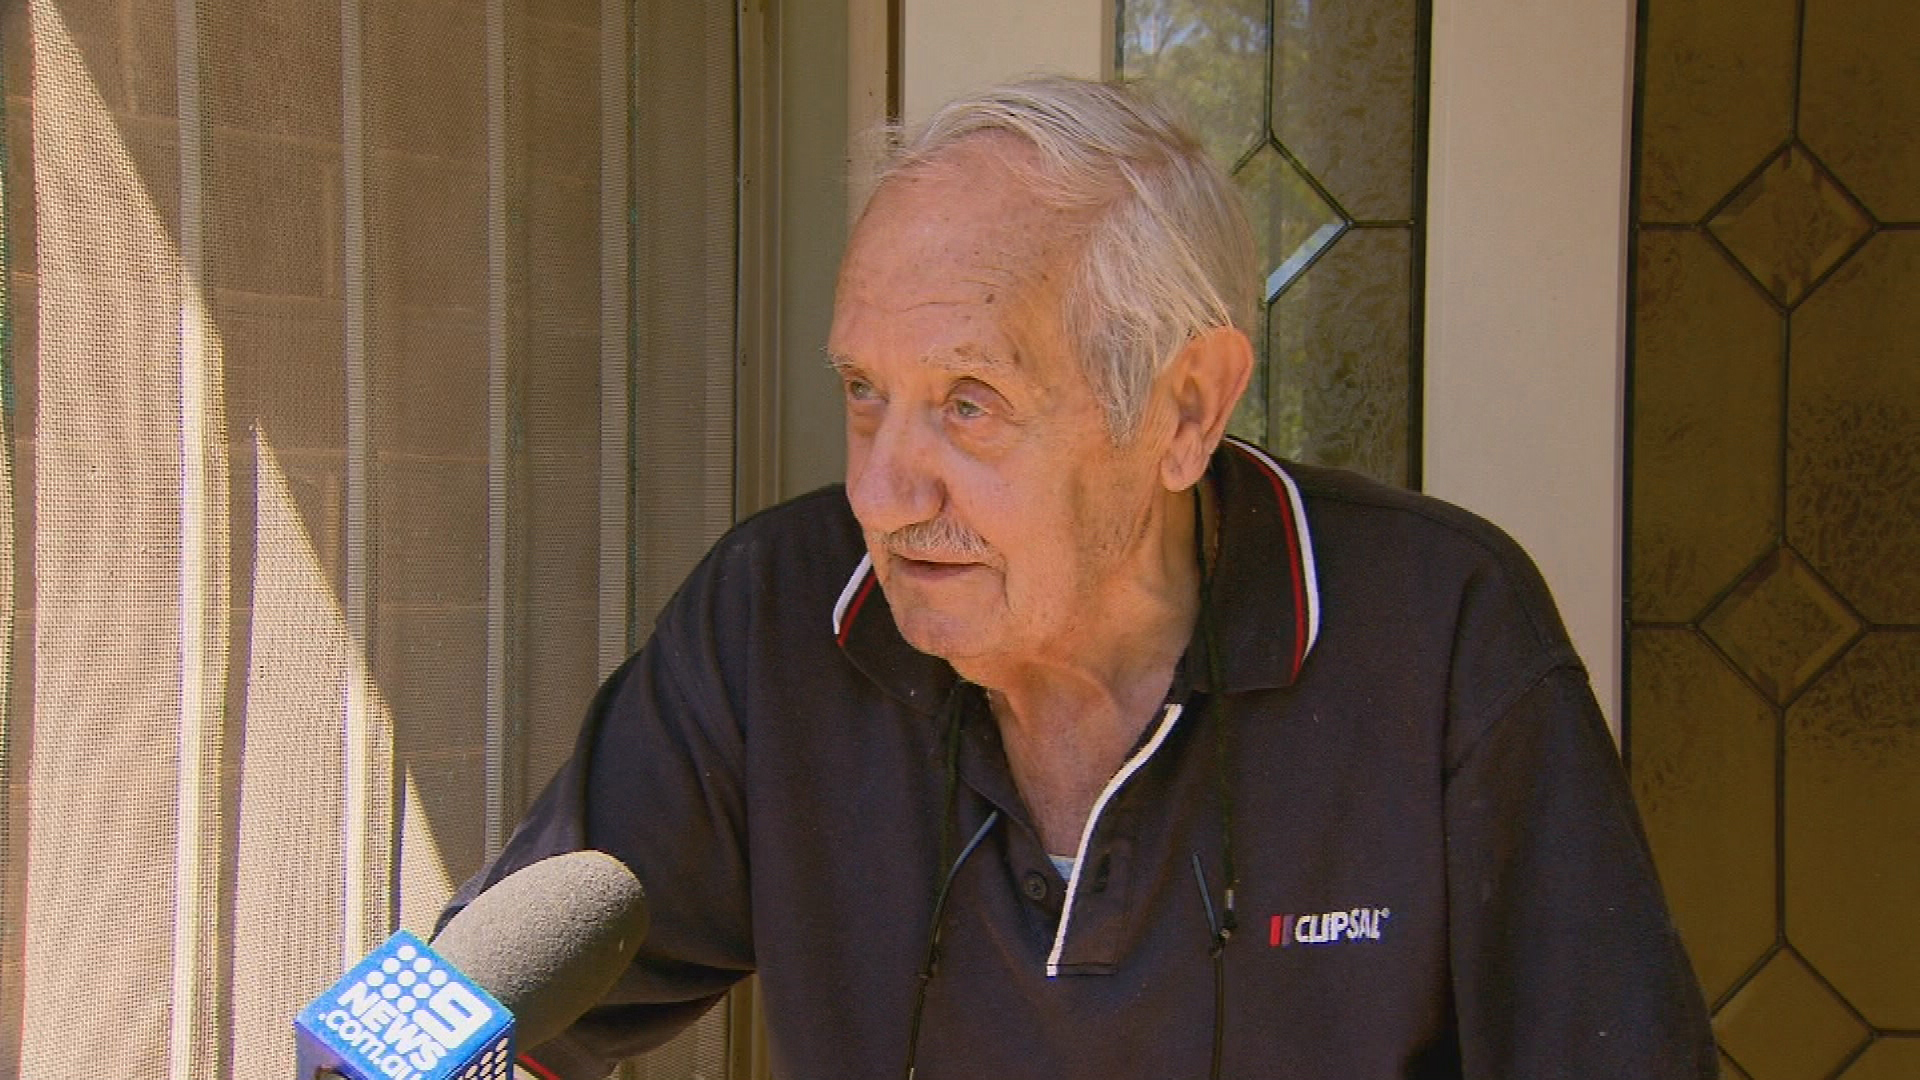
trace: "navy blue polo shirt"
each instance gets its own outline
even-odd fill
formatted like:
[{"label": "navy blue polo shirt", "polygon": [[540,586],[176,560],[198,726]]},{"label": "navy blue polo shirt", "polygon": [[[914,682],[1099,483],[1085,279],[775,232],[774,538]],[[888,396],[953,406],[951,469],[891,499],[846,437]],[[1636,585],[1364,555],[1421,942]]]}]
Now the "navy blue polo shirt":
[{"label": "navy blue polo shirt", "polygon": [[[1225,1076],[1323,1078],[1713,1077],[1717,1066],[1704,1004],[1665,908],[1618,758],[1547,590],[1529,559],[1500,531],[1460,509],[1343,473],[1280,463],[1256,448],[1229,440],[1208,472],[1220,518],[1209,606],[1219,656],[1209,659],[1199,632],[1141,743],[1098,799],[1064,878],[1025,810],[982,693],[899,637],[842,489],[808,495],[742,522],[717,545],[665,609],[648,644],[604,684],[567,762],[497,859],[454,902],[535,858],[587,846],[612,852],[634,868],[654,904],[653,930],[637,961],[602,1006],[531,1057],[556,1077],[602,1077],[618,1059],[664,1043],[749,972],[760,975],[775,1077],[806,1080],[901,1076],[937,887],[952,874],[916,1055],[920,1078],[1205,1078],[1218,1022]],[[1216,999],[1212,946],[1226,891],[1229,817],[1237,929],[1223,951],[1224,993]],[[947,724],[957,723],[956,782],[948,788]],[[954,869],[955,838],[978,842]]]}]

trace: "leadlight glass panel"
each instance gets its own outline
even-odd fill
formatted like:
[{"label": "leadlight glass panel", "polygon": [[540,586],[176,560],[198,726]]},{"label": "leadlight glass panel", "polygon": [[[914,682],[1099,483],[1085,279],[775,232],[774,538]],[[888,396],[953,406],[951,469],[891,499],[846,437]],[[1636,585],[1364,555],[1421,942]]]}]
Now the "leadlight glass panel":
[{"label": "leadlight glass panel", "polygon": [[1118,5],[1118,71],[1181,113],[1241,190],[1255,231],[1261,263],[1260,324],[1247,328],[1256,348],[1257,370],[1230,429],[1298,460],[1353,468],[1389,482],[1412,486],[1419,484],[1418,431],[1423,268],[1428,0],[1122,0]]},{"label": "leadlight glass panel", "polygon": [[1641,7],[1627,430],[1628,756],[1658,871],[1712,1009],[1726,1076],[1882,1080],[1920,1075],[1920,832],[1920,570],[1920,306],[1920,73],[1911,0],[1818,4],[1779,0],[1651,0]]}]

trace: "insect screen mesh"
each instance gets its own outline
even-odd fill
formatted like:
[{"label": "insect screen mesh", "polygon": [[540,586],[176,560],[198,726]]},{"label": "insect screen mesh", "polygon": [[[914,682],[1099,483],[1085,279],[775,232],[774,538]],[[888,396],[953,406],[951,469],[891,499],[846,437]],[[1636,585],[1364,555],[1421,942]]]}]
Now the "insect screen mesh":
[{"label": "insect screen mesh", "polygon": [[[638,640],[671,586],[728,522],[732,504],[735,52],[732,5],[606,0],[10,0],[0,6],[5,98],[5,469],[0,472],[0,594],[10,639],[0,683],[0,1076],[286,1077],[291,1069],[293,1013],[395,927],[425,932],[453,887],[481,864],[566,752],[597,679]],[[725,1073],[725,1018],[718,1012],[641,1068],[649,1078]]]}]

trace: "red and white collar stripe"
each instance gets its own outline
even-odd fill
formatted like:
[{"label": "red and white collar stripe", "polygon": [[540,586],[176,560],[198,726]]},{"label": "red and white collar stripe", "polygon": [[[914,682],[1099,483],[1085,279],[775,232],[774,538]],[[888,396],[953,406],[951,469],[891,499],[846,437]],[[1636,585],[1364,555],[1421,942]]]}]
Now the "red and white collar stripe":
[{"label": "red and white collar stripe", "polygon": [[1301,494],[1294,480],[1275,459],[1255,445],[1236,439],[1229,439],[1227,443],[1249,456],[1266,470],[1289,510],[1288,535],[1290,546],[1294,547],[1295,565],[1292,569],[1296,608],[1300,621],[1299,645],[1294,665],[1296,673],[1317,640],[1320,626],[1321,608],[1313,544]]},{"label": "red and white collar stripe", "polygon": [[873,584],[872,561],[870,555],[863,555],[843,589],[835,605],[832,615],[832,629],[837,641],[844,645],[846,633],[845,627],[850,624],[851,617],[856,614]]}]

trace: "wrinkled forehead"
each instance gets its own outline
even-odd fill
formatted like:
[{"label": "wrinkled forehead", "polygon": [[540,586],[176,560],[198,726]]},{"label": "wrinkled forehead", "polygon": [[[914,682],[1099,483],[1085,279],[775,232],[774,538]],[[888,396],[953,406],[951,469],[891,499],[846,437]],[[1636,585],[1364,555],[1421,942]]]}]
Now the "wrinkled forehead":
[{"label": "wrinkled forehead", "polygon": [[1078,251],[1085,216],[1047,205],[1020,172],[1033,152],[1015,139],[977,136],[954,146],[939,157],[887,178],[874,194],[851,237],[841,276],[841,288],[935,295],[949,291],[977,298],[984,290],[1003,303],[1057,286]]}]

